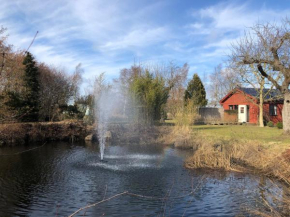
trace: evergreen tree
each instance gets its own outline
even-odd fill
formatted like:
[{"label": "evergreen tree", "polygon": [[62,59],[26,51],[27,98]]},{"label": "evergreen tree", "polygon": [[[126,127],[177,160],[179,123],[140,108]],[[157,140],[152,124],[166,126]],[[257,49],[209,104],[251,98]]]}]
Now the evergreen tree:
[{"label": "evergreen tree", "polygon": [[207,104],[206,93],[205,89],[201,80],[197,74],[194,74],[193,79],[189,81],[187,88],[185,91],[184,99],[186,104],[188,100],[192,100],[193,105],[197,106],[198,107],[206,106]]},{"label": "evergreen tree", "polygon": [[25,65],[24,81],[25,91],[23,99],[24,109],[22,118],[22,121],[38,121],[39,109],[39,93],[40,89],[39,80],[39,73],[38,68],[36,65],[35,59],[31,53],[27,52],[23,62],[24,67]]}]

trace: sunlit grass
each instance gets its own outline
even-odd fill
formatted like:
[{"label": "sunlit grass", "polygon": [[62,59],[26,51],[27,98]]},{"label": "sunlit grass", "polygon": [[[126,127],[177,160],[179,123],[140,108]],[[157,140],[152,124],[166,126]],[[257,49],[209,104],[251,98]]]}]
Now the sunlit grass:
[{"label": "sunlit grass", "polygon": [[[256,141],[263,144],[266,147],[275,149],[279,150],[287,148],[290,148],[290,136],[283,134],[283,130],[279,129],[275,127],[264,127],[262,128],[257,126],[245,125],[194,125],[190,127],[192,127],[193,131],[197,131],[199,134],[212,140],[218,140],[222,139],[229,140],[234,139],[243,140],[247,140]],[[174,120],[167,120],[166,123],[175,124]]]},{"label": "sunlit grass", "polygon": [[193,129],[199,130],[209,136],[225,137],[230,138],[234,138],[239,139],[237,138],[256,140],[268,142],[278,142],[276,141],[290,143],[290,137],[286,136],[283,135],[283,130],[278,129],[274,127],[273,128],[267,127],[261,128],[261,127],[245,125],[195,125],[194,124]]}]

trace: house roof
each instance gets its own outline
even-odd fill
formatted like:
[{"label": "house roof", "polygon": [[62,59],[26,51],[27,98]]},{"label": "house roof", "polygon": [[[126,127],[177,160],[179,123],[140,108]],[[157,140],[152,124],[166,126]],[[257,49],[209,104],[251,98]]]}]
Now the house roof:
[{"label": "house roof", "polygon": [[[237,87],[235,89],[231,91],[223,98],[220,101],[221,104],[225,102],[229,97],[238,91],[241,91],[250,96],[254,98],[259,98],[259,93],[260,89],[253,88],[249,88]],[[275,89],[270,89],[264,88],[266,89],[263,89],[264,100],[266,101],[271,100],[283,100],[283,96],[279,90]]]},{"label": "house roof", "polygon": [[[283,96],[279,90],[275,89],[270,89],[264,88],[266,89],[263,89],[264,100],[279,100],[283,99]],[[238,88],[243,91],[245,93],[249,95],[254,97],[259,98],[259,93],[260,89],[252,88],[240,88],[242,87]]]}]

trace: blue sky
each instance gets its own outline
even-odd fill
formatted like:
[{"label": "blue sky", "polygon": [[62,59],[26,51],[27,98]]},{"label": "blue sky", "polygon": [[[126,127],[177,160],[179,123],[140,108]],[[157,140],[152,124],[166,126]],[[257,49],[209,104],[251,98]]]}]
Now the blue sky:
[{"label": "blue sky", "polygon": [[232,43],[239,39],[245,30],[258,22],[278,22],[283,18],[290,15],[290,1],[253,1],[218,1],[210,0],[206,1],[182,0],[53,0],[49,1],[37,0],[0,0],[1,4],[0,19],[0,24],[8,29],[9,41],[15,48],[24,49],[28,47],[36,32],[40,31],[30,51],[41,61],[63,67],[72,72],[78,63],[82,63],[85,72],[84,77],[88,79],[104,72],[111,78],[117,77],[120,69],[131,66],[134,61],[149,63],[174,61],[178,64],[188,63],[190,67],[190,76],[196,72],[205,80],[218,64],[223,62],[226,58]]}]

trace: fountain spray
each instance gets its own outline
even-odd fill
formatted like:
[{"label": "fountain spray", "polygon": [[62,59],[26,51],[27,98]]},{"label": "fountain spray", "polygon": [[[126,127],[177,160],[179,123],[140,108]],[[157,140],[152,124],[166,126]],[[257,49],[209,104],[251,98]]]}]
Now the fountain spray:
[{"label": "fountain spray", "polygon": [[119,101],[114,92],[111,88],[107,88],[107,89],[101,91],[96,102],[97,126],[98,137],[100,149],[100,157],[102,161],[104,159],[104,155],[106,140],[106,133],[109,129],[108,128],[110,123],[112,123],[114,114],[116,111],[116,107],[119,103]]},{"label": "fountain spray", "polygon": [[115,82],[113,86],[105,83],[104,75],[103,73],[98,77],[96,78],[94,87],[95,105],[95,112],[97,127],[97,131],[100,149],[100,157],[102,161],[104,158],[104,154],[106,142],[106,136],[107,132],[112,124],[117,124],[119,125],[124,124],[133,123],[136,118],[136,107],[129,92],[129,87],[125,85]]}]

